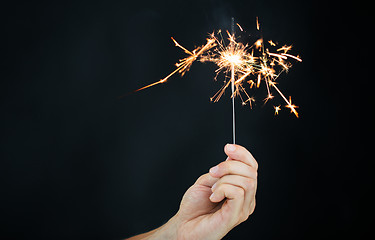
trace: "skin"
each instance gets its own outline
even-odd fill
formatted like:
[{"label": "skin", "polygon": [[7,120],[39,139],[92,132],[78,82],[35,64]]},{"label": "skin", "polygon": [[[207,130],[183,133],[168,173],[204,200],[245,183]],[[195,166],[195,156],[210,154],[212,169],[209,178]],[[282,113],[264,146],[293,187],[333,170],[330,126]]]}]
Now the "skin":
[{"label": "skin", "polygon": [[129,238],[129,240],[146,239],[153,239],[210,240],[215,240],[223,238],[229,231],[239,224],[247,220],[249,216],[253,213],[255,206],[255,197],[257,185],[257,173],[258,165],[251,153],[245,148],[239,145],[228,144],[223,148],[228,157],[225,161],[211,168],[209,172],[199,177],[195,183],[187,190],[182,199],[179,211],[163,226],[150,232],[142,234]]}]

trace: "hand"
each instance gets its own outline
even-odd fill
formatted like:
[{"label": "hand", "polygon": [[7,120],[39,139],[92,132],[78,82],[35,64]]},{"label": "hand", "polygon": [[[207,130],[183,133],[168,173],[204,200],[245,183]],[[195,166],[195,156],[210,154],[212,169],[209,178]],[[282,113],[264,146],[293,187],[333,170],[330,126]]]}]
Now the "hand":
[{"label": "hand", "polygon": [[253,213],[255,206],[255,196],[257,184],[257,172],[258,164],[248,150],[241,146],[237,145],[227,144],[224,149],[228,157],[227,160],[210,169],[209,173],[203,175],[197,180],[195,184],[188,189],[181,202],[180,208],[175,217],[177,222],[179,223],[177,233],[178,239],[192,239],[196,240],[203,239],[220,239],[226,235],[231,229],[247,219]]},{"label": "hand", "polygon": [[248,218],[253,213],[255,206],[255,196],[257,184],[257,172],[258,164],[248,150],[241,146],[237,145],[227,144],[224,149],[228,157],[225,161],[210,169],[209,173],[203,175],[187,190],[182,199],[178,213],[173,217],[163,226],[150,232],[135,236],[129,239],[133,240],[144,239],[164,239],[199,240],[215,240],[223,238],[230,230]]}]

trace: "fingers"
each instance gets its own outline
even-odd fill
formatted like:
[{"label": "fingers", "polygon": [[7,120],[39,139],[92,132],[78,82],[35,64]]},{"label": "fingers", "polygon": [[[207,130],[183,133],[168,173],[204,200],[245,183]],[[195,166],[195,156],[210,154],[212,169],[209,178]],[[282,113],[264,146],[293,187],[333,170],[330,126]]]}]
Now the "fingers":
[{"label": "fingers", "polygon": [[214,178],[218,178],[222,177],[226,175],[239,175],[245,177],[256,179],[257,177],[257,171],[255,168],[243,163],[238,161],[229,160],[227,161],[222,162],[218,165],[213,167],[209,170],[209,174]]},{"label": "fingers", "polygon": [[213,202],[219,202],[226,198],[230,200],[236,200],[234,199],[240,200],[244,200],[245,193],[243,189],[237,186],[236,186],[229,184],[220,184],[211,195],[209,199]]},{"label": "fingers", "polygon": [[196,180],[195,184],[197,184],[209,187],[211,188],[218,180],[218,178],[212,176],[208,173],[207,173],[203,175],[202,175]]},{"label": "fingers", "polygon": [[240,161],[255,168],[256,170],[258,167],[258,165],[255,159],[249,151],[245,148],[239,145],[231,144],[226,144],[224,148],[225,153],[227,154],[230,159]]},{"label": "fingers", "polygon": [[216,194],[216,193],[221,191],[220,186],[224,185],[228,185],[242,188],[244,192],[244,202],[243,211],[246,216],[250,215],[254,210],[255,204],[255,195],[257,184],[257,183],[256,179],[249,178],[241,176],[235,175],[226,175],[218,180],[211,188],[213,193],[215,193],[214,197],[210,200],[214,202],[223,200],[223,194]]},{"label": "fingers", "polygon": [[218,180],[211,188],[213,192],[217,189],[217,187],[223,184],[229,184],[237,187],[241,187],[245,192],[248,192],[253,193],[256,188],[256,179],[253,179],[240,176],[236,175],[226,175]]},{"label": "fingers", "polygon": [[226,199],[227,206],[227,210],[229,209],[230,216],[237,221],[237,224],[244,221],[253,213],[255,206],[255,197],[257,185],[257,172],[258,164],[250,152],[240,145],[227,144],[224,149],[225,152],[228,156],[227,160],[210,169],[209,174],[212,178],[219,179],[212,185],[211,189],[212,193],[210,197],[211,202],[220,202]]},{"label": "fingers", "polygon": [[245,191],[240,187],[235,186],[230,184],[220,184],[210,196],[210,201],[214,203],[218,203],[225,199],[226,199],[222,206],[220,210],[222,218],[223,223],[231,229],[238,224],[246,219],[247,219],[248,215],[244,214],[243,210],[245,198]]}]

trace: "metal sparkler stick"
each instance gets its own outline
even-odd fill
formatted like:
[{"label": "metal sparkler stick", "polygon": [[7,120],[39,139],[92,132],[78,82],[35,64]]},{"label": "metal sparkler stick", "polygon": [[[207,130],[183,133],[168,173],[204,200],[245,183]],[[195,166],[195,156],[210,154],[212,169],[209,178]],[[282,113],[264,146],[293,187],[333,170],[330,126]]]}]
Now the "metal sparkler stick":
[{"label": "metal sparkler stick", "polygon": [[[232,98],[232,122],[233,140],[233,144],[235,144],[235,137],[236,139],[235,132],[235,99],[234,92],[235,94],[234,88],[235,86],[234,81],[235,83],[234,76],[235,75],[234,68],[234,63],[232,63],[231,66],[231,84]],[[235,25],[234,17],[232,17],[231,20],[231,33],[234,38],[234,23]],[[234,47],[233,41],[231,41],[231,47],[234,50],[235,45]]]}]

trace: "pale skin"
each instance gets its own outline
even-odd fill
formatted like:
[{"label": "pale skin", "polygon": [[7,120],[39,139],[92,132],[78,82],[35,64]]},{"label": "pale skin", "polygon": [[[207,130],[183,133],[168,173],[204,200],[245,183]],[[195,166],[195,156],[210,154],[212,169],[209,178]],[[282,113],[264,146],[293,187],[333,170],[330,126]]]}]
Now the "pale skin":
[{"label": "pale skin", "polygon": [[166,224],[152,231],[129,238],[128,240],[148,239],[149,240],[167,239],[190,240],[217,240],[222,238],[232,229],[239,224],[247,220],[249,216],[253,213],[255,206],[255,197],[257,185],[257,173],[258,165],[255,159],[247,149],[239,145],[228,144],[223,148],[227,156],[226,160],[211,168],[209,172],[199,177],[194,184],[187,190],[182,199],[179,210]]}]

